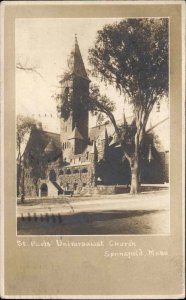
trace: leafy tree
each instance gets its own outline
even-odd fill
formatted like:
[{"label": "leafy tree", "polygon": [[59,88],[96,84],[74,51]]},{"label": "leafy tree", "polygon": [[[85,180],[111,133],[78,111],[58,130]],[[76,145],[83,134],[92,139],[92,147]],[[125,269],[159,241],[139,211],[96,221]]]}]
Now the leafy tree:
[{"label": "leafy tree", "polygon": [[17,117],[17,140],[16,138],[17,146],[17,161],[20,165],[21,164],[24,151],[23,150],[24,146],[27,141],[28,136],[32,129],[35,128],[36,128],[37,123],[35,119],[21,115],[19,114]]},{"label": "leafy tree", "polygon": [[[131,168],[132,177],[131,184],[131,193],[137,193],[139,185],[139,158],[148,119],[154,105],[158,101],[168,94],[168,19],[164,18],[154,19],[144,19],[125,19],[118,23],[104,26],[104,28],[98,32],[94,47],[89,50],[89,61],[93,67],[92,74],[103,81],[115,86],[120,92],[124,96],[124,100],[129,102],[133,108],[135,119],[136,131],[134,135],[134,148],[132,154],[127,151],[126,143],[123,143],[124,155],[129,161]],[[121,135],[117,130],[116,132],[121,140]]]},{"label": "leafy tree", "polygon": [[19,193],[19,187],[21,187],[21,192],[24,196],[24,162],[23,158],[24,152],[25,147],[28,140],[28,137],[32,129],[35,128],[38,124],[38,122],[32,118],[21,115],[18,115],[17,118],[17,130],[16,134],[17,134],[16,138],[17,150],[17,183],[18,195]]}]

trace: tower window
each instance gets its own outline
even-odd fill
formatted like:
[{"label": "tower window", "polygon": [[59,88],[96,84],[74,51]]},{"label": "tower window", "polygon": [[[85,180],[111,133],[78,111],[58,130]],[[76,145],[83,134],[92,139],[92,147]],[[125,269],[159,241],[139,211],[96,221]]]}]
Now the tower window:
[{"label": "tower window", "polygon": [[66,174],[71,174],[71,170],[69,169],[67,169]]},{"label": "tower window", "polygon": [[78,184],[76,183],[74,183],[74,190],[77,190]]}]

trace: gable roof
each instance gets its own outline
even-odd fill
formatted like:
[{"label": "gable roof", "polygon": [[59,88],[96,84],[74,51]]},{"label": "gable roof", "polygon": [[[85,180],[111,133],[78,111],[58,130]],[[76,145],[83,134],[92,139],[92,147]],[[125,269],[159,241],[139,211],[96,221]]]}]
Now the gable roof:
[{"label": "gable roof", "polygon": [[61,153],[61,151],[60,134],[58,134],[41,130],[42,129],[34,129],[32,131],[24,152],[24,156],[28,154],[30,150],[36,150],[42,153],[48,148],[48,150],[55,149],[57,155]]},{"label": "gable roof", "polygon": [[115,130],[114,129],[113,125],[110,123],[106,125],[105,124],[96,126],[89,129],[89,135],[90,141],[97,140],[99,136],[101,139],[105,139],[106,135],[108,138],[108,136],[112,136],[113,135]]},{"label": "gable roof", "polygon": [[76,126],[75,127],[73,131],[68,139],[68,140],[73,139],[85,140],[84,139],[83,137]]},{"label": "gable roof", "polygon": [[47,153],[50,153],[56,151],[56,146],[53,140],[51,139],[44,150],[46,154]]}]

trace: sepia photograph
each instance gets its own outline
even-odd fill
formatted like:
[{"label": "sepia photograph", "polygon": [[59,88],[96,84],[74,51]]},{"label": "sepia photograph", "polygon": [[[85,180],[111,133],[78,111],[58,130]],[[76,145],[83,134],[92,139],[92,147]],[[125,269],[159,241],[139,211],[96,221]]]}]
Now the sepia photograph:
[{"label": "sepia photograph", "polygon": [[0,297],[7,299],[185,299],[185,225],[185,44],[185,2],[176,1],[4,1],[1,5],[1,97],[1,209],[1,276]]},{"label": "sepia photograph", "polygon": [[169,115],[169,18],[153,17],[133,18],[20,18],[15,20],[15,68],[16,112],[16,157],[17,181],[17,235],[170,235],[169,159],[170,144]]}]

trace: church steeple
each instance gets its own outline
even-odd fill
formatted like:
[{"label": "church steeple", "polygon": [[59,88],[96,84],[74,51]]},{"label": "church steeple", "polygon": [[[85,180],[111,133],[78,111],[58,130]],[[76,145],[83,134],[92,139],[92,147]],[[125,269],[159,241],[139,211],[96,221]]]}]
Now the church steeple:
[{"label": "church steeple", "polygon": [[77,76],[89,81],[90,81],[87,74],[84,64],[81,54],[77,38],[77,35],[75,35],[75,43],[72,51],[71,52],[70,56],[68,60],[68,67],[71,75]]},{"label": "church steeple", "polygon": [[[68,94],[71,100],[71,109],[70,114],[67,120],[61,117],[61,140],[63,152],[63,157],[69,158],[72,152],[75,154],[79,154],[83,152],[88,142],[88,123],[89,115],[88,110],[85,105],[88,99],[89,95],[89,85],[90,81],[87,74],[78,44],[77,35],[75,35],[75,40],[73,48],[67,61],[68,68],[61,81],[60,82],[61,84],[62,96]],[[63,99],[64,97],[60,97]]]}]

